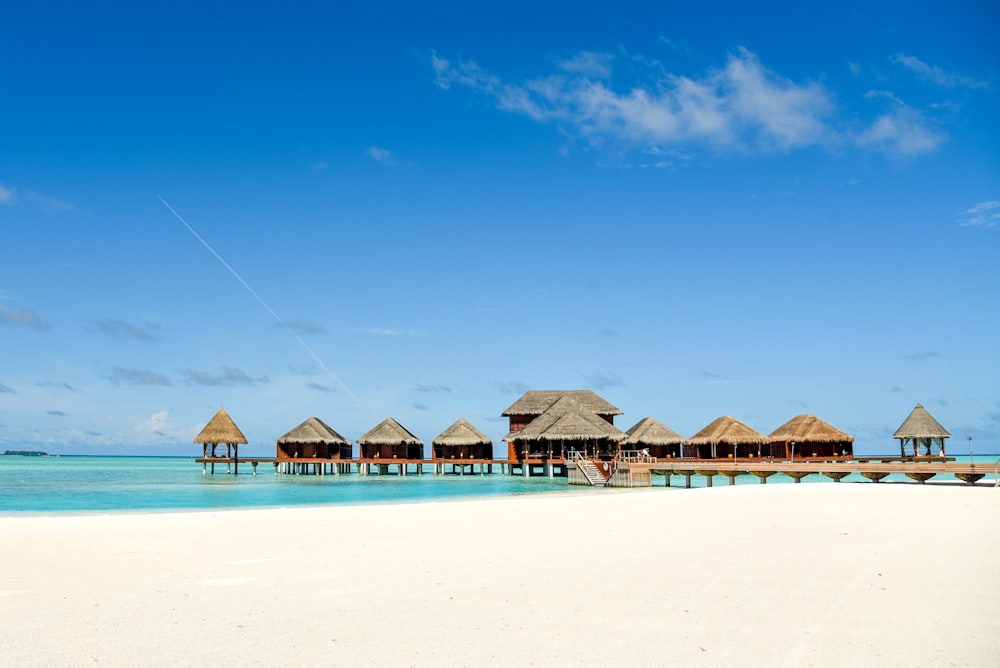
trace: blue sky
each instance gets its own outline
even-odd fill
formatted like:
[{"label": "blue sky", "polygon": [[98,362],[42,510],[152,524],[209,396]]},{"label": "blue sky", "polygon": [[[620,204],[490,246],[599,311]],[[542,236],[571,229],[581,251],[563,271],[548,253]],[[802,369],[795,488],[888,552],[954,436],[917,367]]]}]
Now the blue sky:
[{"label": "blue sky", "polygon": [[7,6],[0,27],[2,143],[0,147],[0,445],[73,453],[194,454],[190,440],[222,404],[261,454],[271,453],[275,439],[313,414],[353,440],[390,414],[427,442],[462,416],[499,441],[507,429],[499,414],[526,389],[592,388],[622,409],[621,429],[651,415],[687,436],[726,413],[767,434],[797,413],[812,413],[855,435],[861,452],[892,452],[891,434],[919,401],[956,437],[951,449],[1000,452],[1000,51],[995,38],[999,9],[989,2],[845,3],[819,12],[800,3],[736,3],[694,8],[626,1],[589,9],[574,3],[510,3],[485,9],[472,3],[368,3],[357,10],[288,1],[236,9],[229,3],[37,3]]}]

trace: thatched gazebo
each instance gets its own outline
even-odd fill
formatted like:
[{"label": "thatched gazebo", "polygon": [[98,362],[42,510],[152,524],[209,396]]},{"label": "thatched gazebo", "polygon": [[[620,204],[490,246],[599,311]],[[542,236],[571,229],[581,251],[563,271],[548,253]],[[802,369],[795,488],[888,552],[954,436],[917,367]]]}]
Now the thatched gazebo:
[{"label": "thatched gazebo", "polygon": [[787,459],[795,456],[825,458],[852,458],[854,437],[809,414],[802,414],[791,419],[769,435],[770,445],[769,456]]},{"label": "thatched gazebo", "polygon": [[722,416],[712,422],[686,441],[684,445],[684,456],[699,459],[733,458],[761,456],[763,448],[769,444],[769,438],[730,416]]},{"label": "thatched gazebo", "polygon": [[359,449],[359,455],[361,459],[393,459],[420,460],[424,459],[423,442],[402,426],[393,418],[389,417],[358,439]]},{"label": "thatched gazebo", "polygon": [[301,459],[342,460],[348,460],[352,458],[352,444],[321,420],[315,417],[311,417],[278,439],[276,457],[277,461],[296,461]]},{"label": "thatched gazebo", "polygon": [[685,438],[650,416],[641,420],[628,430],[626,434],[629,438],[629,445],[630,449],[647,450],[650,456],[658,458],[676,458],[681,456],[681,446]]},{"label": "thatched gazebo", "polygon": [[432,441],[432,458],[436,460],[465,459],[493,459],[493,443],[491,439],[464,418],[460,418]]},{"label": "thatched gazebo", "polygon": [[562,464],[571,450],[575,450],[588,459],[611,460],[629,437],[611,424],[611,414],[600,414],[593,412],[590,402],[580,402],[577,394],[565,393],[528,424],[504,437],[508,444],[510,461],[524,462],[531,459],[546,464],[557,463]]},{"label": "thatched gazebo", "polygon": [[[234,473],[238,473],[238,444],[248,444],[247,439],[233,421],[224,408],[220,407],[218,411],[208,423],[194,439],[193,443],[201,443],[203,447],[203,459],[221,459],[234,463]],[[221,444],[226,444],[227,452],[224,459],[216,455],[216,447]],[[212,465],[214,473],[214,463]]]},{"label": "thatched gazebo", "polygon": [[939,456],[945,457],[945,445],[944,440],[952,436],[919,402],[892,437],[900,440],[901,457],[906,457],[905,449],[907,444],[912,444],[914,458],[920,456],[919,451],[920,447],[925,447],[927,457],[932,455],[931,446],[936,444],[939,448]]}]

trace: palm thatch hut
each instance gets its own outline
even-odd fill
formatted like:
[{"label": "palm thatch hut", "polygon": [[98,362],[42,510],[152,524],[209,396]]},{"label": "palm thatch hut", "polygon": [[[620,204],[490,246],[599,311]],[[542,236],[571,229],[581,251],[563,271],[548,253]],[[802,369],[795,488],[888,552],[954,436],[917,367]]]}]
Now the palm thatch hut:
[{"label": "palm thatch hut", "polygon": [[358,439],[360,459],[397,459],[416,460],[424,458],[423,447],[424,443],[393,419],[389,417]]},{"label": "palm thatch hut", "polygon": [[637,450],[646,450],[650,456],[658,458],[676,458],[681,456],[681,446],[684,441],[684,437],[650,416],[637,423],[626,432],[629,439],[629,448]]},{"label": "palm thatch hut", "polygon": [[493,443],[491,439],[464,418],[460,418],[432,441],[432,458],[437,460],[460,459],[493,459]]},{"label": "palm thatch hut", "polygon": [[512,434],[526,427],[529,423],[552,407],[556,402],[565,397],[570,397],[575,401],[581,410],[588,411],[597,415],[612,425],[614,416],[621,415],[622,411],[592,391],[588,390],[533,390],[524,393],[518,400],[503,412],[502,416],[509,418],[509,432]]},{"label": "palm thatch hut", "polygon": [[278,439],[276,457],[277,461],[290,461],[303,459],[316,460],[350,460],[352,456],[352,444],[321,420],[315,417],[311,417]]},{"label": "palm thatch hut", "polygon": [[810,414],[802,414],[793,418],[778,428],[769,435],[770,445],[770,452],[766,454],[772,457],[787,459],[794,456],[825,458],[853,458],[853,436],[834,427],[828,423]]},{"label": "palm thatch hut", "polygon": [[684,456],[700,459],[734,458],[761,456],[764,447],[769,444],[769,438],[730,416],[722,416],[712,422],[686,441],[684,445]]},{"label": "palm thatch hut", "polygon": [[572,449],[589,459],[611,460],[620,449],[621,445],[628,442],[628,436],[612,425],[613,414],[607,412],[600,414],[593,412],[594,403],[587,396],[582,403],[579,394],[565,393],[526,425],[515,431],[510,432],[504,439],[508,442],[509,460],[520,462],[534,460],[547,464],[555,463],[562,464]]},{"label": "palm thatch hut", "polygon": [[892,437],[900,440],[901,457],[906,457],[906,445],[911,443],[914,457],[920,456],[919,449],[924,446],[926,456],[932,456],[931,445],[937,445],[939,449],[939,456],[945,457],[945,439],[952,436],[919,402]]},{"label": "palm thatch hut", "polygon": [[[224,409],[220,407],[218,411],[194,439],[193,443],[201,443],[203,447],[203,459],[217,458],[216,449],[218,445],[225,444],[227,448],[225,459],[233,463],[238,474],[238,444],[248,444],[247,439]],[[214,462],[212,465],[214,473]]]}]

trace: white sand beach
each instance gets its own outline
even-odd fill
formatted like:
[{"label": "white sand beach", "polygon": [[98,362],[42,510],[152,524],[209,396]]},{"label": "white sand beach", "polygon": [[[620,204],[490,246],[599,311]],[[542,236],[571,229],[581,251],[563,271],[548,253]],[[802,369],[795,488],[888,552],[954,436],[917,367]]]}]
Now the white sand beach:
[{"label": "white sand beach", "polygon": [[96,516],[26,516],[1,518],[0,639],[6,666],[105,665],[480,665],[989,666],[1000,665],[1000,490],[987,486],[829,483],[621,491],[427,504]]}]

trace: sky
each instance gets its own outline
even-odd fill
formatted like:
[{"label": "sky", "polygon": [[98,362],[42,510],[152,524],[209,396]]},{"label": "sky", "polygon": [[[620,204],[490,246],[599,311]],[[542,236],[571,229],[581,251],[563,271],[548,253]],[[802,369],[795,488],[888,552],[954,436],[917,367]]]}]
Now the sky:
[{"label": "sky", "polygon": [[450,3],[327,3],[129,2],[58,3],[42,1],[7,5],[0,30],[0,375],[0,449],[36,449],[69,454],[199,454],[191,439],[222,405],[246,435],[248,454],[272,455],[276,439],[313,415],[353,441],[390,415],[427,443],[463,416],[503,446],[504,410],[528,389],[592,389],[624,411],[615,424],[623,430],[650,415],[687,437],[724,414],[767,434],[797,414],[811,413],[856,436],[856,453],[891,453],[899,446],[890,436],[919,402],[952,433],[951,452],[1000,453],[1000,165],[1000,9],[994,2],[846,2],[818,9],[806,3]]}]

